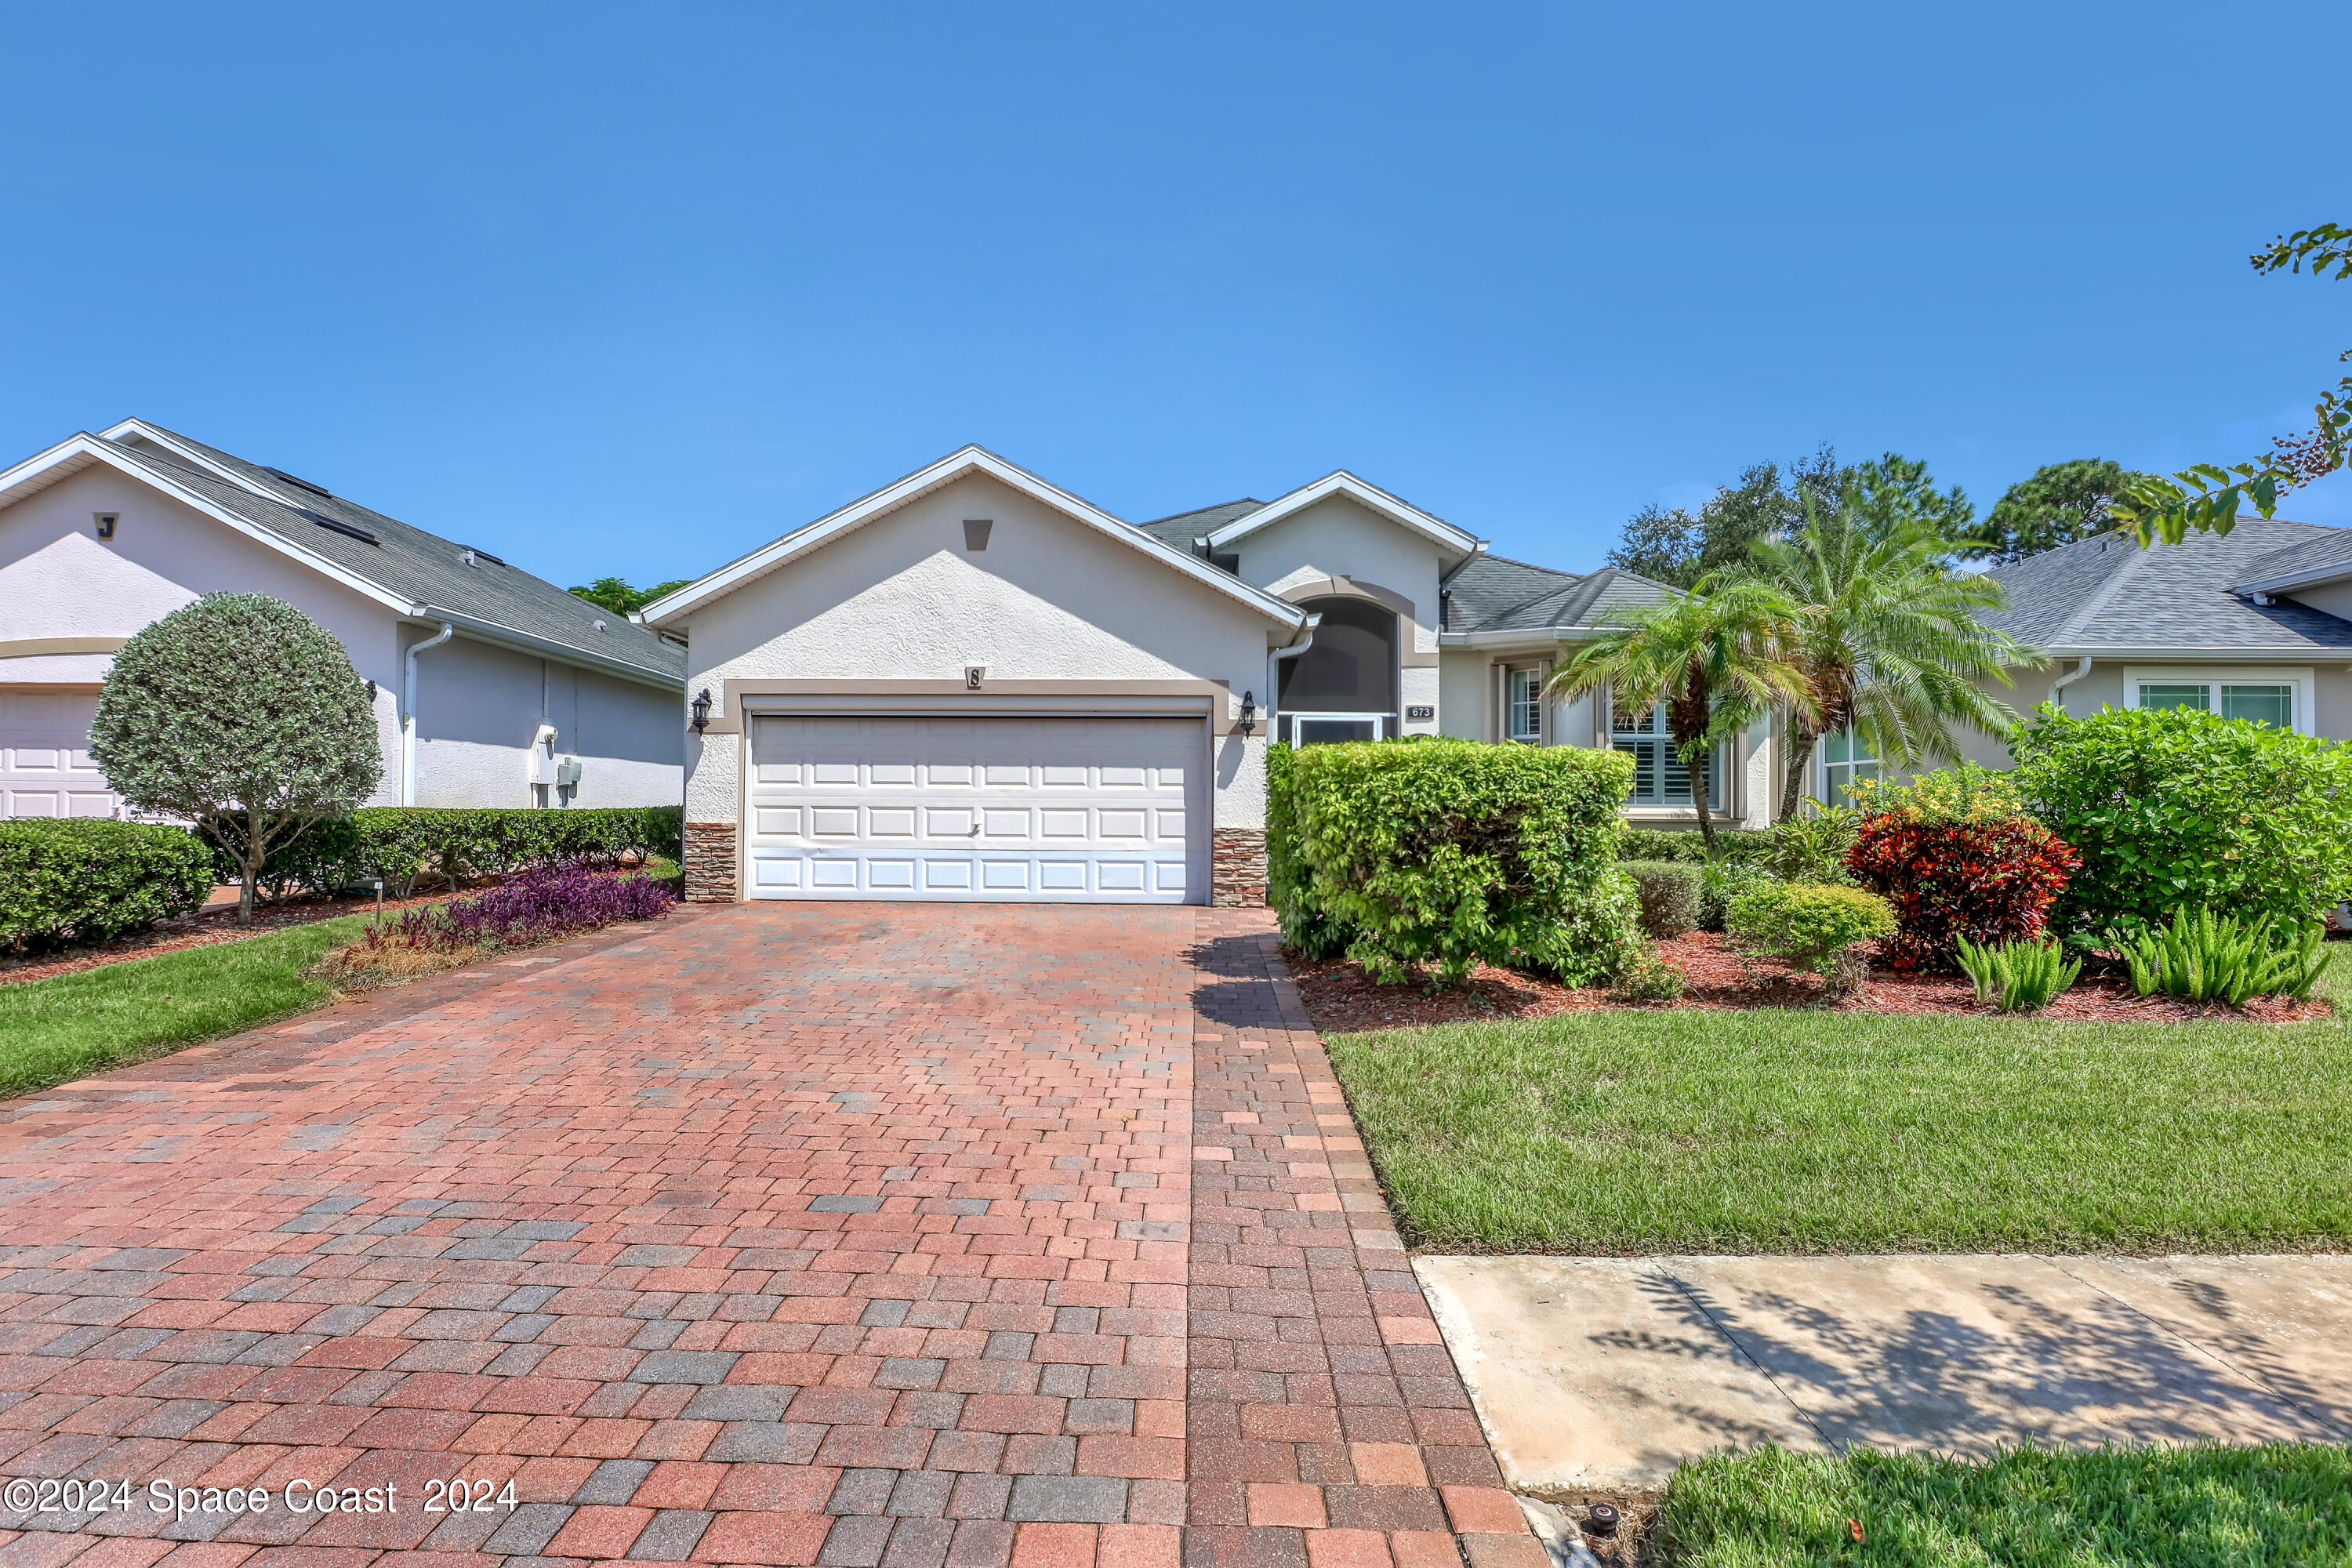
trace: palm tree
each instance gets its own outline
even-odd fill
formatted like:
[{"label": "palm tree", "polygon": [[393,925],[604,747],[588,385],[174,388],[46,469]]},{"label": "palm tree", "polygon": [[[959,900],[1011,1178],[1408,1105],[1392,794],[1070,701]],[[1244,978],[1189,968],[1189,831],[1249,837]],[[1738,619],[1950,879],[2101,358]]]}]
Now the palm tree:
[{"label": "palm tree", "polygon": [[1811,700],[1803,673],[1786,658],[1786,646],[1799,605],[1775,585],[1754,578],[1709,579],[1692,592],[1645,610],[1587,645],[1546,684],[1547,694],[1566,700],[1607,684],[1618,707],[1642,711],[1663,699],[1667,704],[1667,729],[1692,775],[1698,825],[1711,858],[1717,851],[1715,826],[1706,805],[1710,794],[1709,752],[1719,741],[1778,701],[1809,712]]},{"label": "palm tree", "polygon": [[1806,772],[1820,739],[1851,727],[1867,741],[1881,763],[1899,767],[1957,756],[1956,722],[2001,735],[2017,723],[2015,711],[1986,692],[1981,681],[2009,682],[2006,666],[2037,662],[2035,653],[1975,617],[2004,602],[2000,586],[1988,577],[1955,572],[1947,564],[1954,545],[1915,525],[1878,533],[1861,525],[1845,503],[1824,513],[1807,499],[1805,526],[1795,535],[1754,546],[1755,575],[1796,605],[1788,657],[1801,671],[1810,700],[1790,711],[1785,773],[1776,821],[1790,821],[1802,797]]}]

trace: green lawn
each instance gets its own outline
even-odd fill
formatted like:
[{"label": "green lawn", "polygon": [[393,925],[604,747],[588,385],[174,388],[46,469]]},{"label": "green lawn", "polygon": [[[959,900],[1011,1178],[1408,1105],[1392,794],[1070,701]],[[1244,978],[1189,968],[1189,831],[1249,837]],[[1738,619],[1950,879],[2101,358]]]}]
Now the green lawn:
[{"label": "green lawn", "polygon": [[2084,1452],[2009,1451],[1984,1464],[1860,1451],[1847,1457],[1798,1456],[1776,1449],[1691,1460],[1676,1469],[1664,1492],[1656,1529],[1657,1560],[1675,1568],[1790,1568],[1802,1564],[1884,1564],[1890,1568],[2086,1568],[2109,1564],[2217,1568],[2223,1564],[2275,1567],[2352,1563],[2352,1449],[2273,1445],[2251,1447],[2134,1448]]},{"label": "green lawn", "polygon": [[326,1000],[331,988],[299,974],[330,948],[355,939],[368,917],[357,915],[278,930],[257,937],[0,987],[0,1097],[13,1096],[286,1016]]},{"label": "green lawn", "polygon": [[[1329,1048],[1391,1202],[1423,1246],[1584,1253],[2071,1250],[2220,1251],[2340,1247],[2352,1239],[2352,1027],[2342,1018],[2298,1026],[2056,1024],[2009,1019],[1692,1010],[1602,1012],[1336,1037]],[[2343,1007],[2352,966],[2341,956],[2325,982]]]}]

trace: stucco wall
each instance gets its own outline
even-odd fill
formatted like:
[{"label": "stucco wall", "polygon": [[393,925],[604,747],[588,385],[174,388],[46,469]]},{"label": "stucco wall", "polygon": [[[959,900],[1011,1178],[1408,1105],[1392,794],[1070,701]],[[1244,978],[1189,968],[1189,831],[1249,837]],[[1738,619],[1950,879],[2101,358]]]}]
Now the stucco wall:
[{"label": "stucco wall", "polygon": [[[1251,608],[985,476],[968,475],[725,595],[690,616],[688,692],[709,688],[716,716],[727,717],[723,681],[742,679],[961,680],[967,666],[983,666],[989,680],[1222,681],[1229,689],[1219,730],[1249,691],[1265,707],[1266,648],[1282,629]],[[732,823],[738,815],[737,753],[732,738],[713,734],[688,747],[688,819]],[[1263,777],[1253,752],[1229,780],[1221,765],[1213,809],[1216,827],[1262,826]],[[986,550],[968,552],[962,522],[983,517],[993,522]]]},{"label": "stucco wall", "polygon": [[1439,664],[1439,732],[1455,738],[1484,741],[1496,740],[1495,691],[1492,660],[1484,651],[1460,647],[1443,650]]},{"label": "stucco wall", "polygon": [[1437,650],[1441,559],[1436,545],[1344,496],[1330,496],[1235,542],[1241,577],[1278,594],[1313,579],[1343,575],[1400,594],[1413,603],[1412,652],[1430,655]]},{"label": "stucco wall", "polygon": [[[430,630],[402,624],[390,608],[123,473],[95,467],[0,510],[0,642],[55,637],[130,637],[163,615],[211,592],[261,593],[291,604],[339,638],[361,678],[378,683],[373,706],[384,771],[369,805],[398,801],[403,652]],[[522,755],[541,714],[541,660],[469,640],[461,636],[420,658],[419,804],[458,805],[529,805]],[[580,805],[669,804],[679,798],[681,721],[676,694],[552,662],[562,746],[584,756]],[[95,685],[111,667],[110,654],[0,658],[0,684]],[[113,540],[99,541],[93,513],[120,514]]]},{"label": "stucco wall", "polygon": [[[468,638],[462,634],[418,655],[417,805],[429,806],[568,805],[576,807],[668,805],[680,799],[683,724],[676,695]],[[528,782],[529,750],[541,722],[556,726],[555,751],[582,758],[582,782],[567,801],[552,791],[541,802]],[[404,628],[404,647],[430,635],[421,628]]]}]

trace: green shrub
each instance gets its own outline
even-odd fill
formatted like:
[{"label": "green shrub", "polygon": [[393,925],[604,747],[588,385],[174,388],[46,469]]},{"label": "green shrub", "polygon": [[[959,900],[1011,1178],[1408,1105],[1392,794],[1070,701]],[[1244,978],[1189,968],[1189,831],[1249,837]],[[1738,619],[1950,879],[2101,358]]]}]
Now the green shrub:
[{"label": "green shrub", "polygon": [[1848,786],[1845,791],[1857,816],[1892,816],[1906,822],[1948,826],[1976,826],[2021,821],[2031,815],[2017,774],[1965,762],[1957,767],[1928,773],[1903,782],[1867,780]]},{"label": "green shrub", "polygon": [[[1626,827],[1621,832],[1617,852],[1619,859],[1704,863],[1706,859],[1705,840],[1696,831]],[[1769,858],[1774,847],[1774,835],[1770,829],[1717,829],[1718,858],[1734,862],[1759,862]]]},{"label": "green shrub", "polygon": [[1633,879],[1639,905],[1639,924],[1645,934],[1654,938],[1668,938],[1688,932],[1698,921],[1702,875],[1702,868],[1685,862],[1650,861],[1622,861],[1619,868]]},{"label": "green shrub", "polygon": [[1730,900],[1726,929],[1751,951],[1787,962],[1791,967],[1822,974],[1833,994],[1848,991],[1860,977],[1861,966],[1853,951],[1860,943],[1893,934],[1897,925],[1886,902],[1877,895],[1852,887],[1770,882],[1762,884]]},{"label": "green shrub", "polygon": [[1766,868],[1751,862],[1718,861],[1702,866],[1698,924],[1700,929],[1720,932],[1726,929],[1728,906],[1733,898],[1778,880]]},{"label": "green shrub", "polygon": [[1608,991],[1612,1000],[1634,1005],[1662,1004],[1680,998],[1687,988],[1683,975],[1660,957],[1654,949],[1644,948],[1633,958]]},{"label": "green shrub", "polygon": [[236,861],[242,884],[239,917],[249,921],[257,886],[269,852],[316,821],[345,814],[373,791],[382,775],[382,757],[371,700],[341,641],[290,605],[264,595],[218,593],[205,595],[153,621],[132,637],[115,656],[90,723],[89,755],[124,802],[143,815],[194,824]]},{"label": "green shrub", "polygon": [[575,862],[609,867],[626,854],[677,859],[681,847],[681,806],[574,809],[370,807],[317,825],[275,851],[262,871],[262,886],[277,896],[298,890],[320,894],[381,879],[389,897],[407,898],[428,874],[455,886],[487,875],[502,875],[534,866]]},{"label": "green shrub", "polygon": [[2017,782],[2034,816],[2083,857],[2054,910],[2053,924],[2079,944],[2097,944],[2112,927],[2130,932],[2165,925],[2179,910],[2229,910],[2296,930],[2319,925],[2326,910],[2352,893],[2352,747],[2259,724],[2187,710],[2112,710],[2074,720],[2044,704],[2015,743]]},{"label": "green shrub", "polygon": [[2002,942],[1979,946],[1962,935],[1955,940],[1955,961],[1972,982],[1979,1004],[1991,1003],[2000,1012],[2036,1012],[2071,987],[2079,974],[2083,961],[2067,959],[2065,945],[2053,940]]},{"label": "green shrub", "polygon": [[1269,903],[1276,913],[1286,943],[1310,959],[1327,959],[1344,951],[1355,934],[1346,924],[1330,914],[1317,891],[1312,870],[1297,852],[1298,830],[1292,776],[1297,750],[1285,742],[1269,745],[1266,757],[1267,797],[1265,818]]},{"label": "green shrub", "polygon": [[1823,808],[1814,815],[1797,816],[1770,829],[1770,846],[1760,862],[1776,876],[1786,881],[1820,885],[1849,884],[1853,880],[1844,862],[1857,835],[1861,813],[1850,808]]},{"label": "green shrub", "polygon": [[103,941],[163,919],[185,915],[202,905],[215,883],[215,850],[184,828],[98,820],[35,819],[0,822],[0,949],[37,949]]},{"label": "green shrub", "polygon": [[2233,1007],[2256,995],[2284,995],[2298,1002],[2305,998],[2333,955],[2323,951],[2324,929],[2310,925],[2283,945],[2273,945],[2271,919],[2260,915],[2243,922],[2202,908],[2194,913],[2178,910],[2169,927],[2116,934],[2113,940],[2128,964],[2134,992],[2139,995],[2163,994],[2191,1002],[2219,1001]]},{"label": "green shrub", "polygon": [[1639,951],[1633,883],[1614,868],[1620,809],[1631,784],[1632,758],[1614,752],[1570,747],[1532,748],[1432,738],[1412,743],[1365,742],[1303,748],[1286,759],[1286,832],[1311,883],[1312,918],[1336,920],[1351,929],[1346,952],[1382,983],[1399,982],[1412,966],[1433,965],[1446,983],[1458,984],[1477,963],[1525,964],[1578,985],[1615,973]]}]

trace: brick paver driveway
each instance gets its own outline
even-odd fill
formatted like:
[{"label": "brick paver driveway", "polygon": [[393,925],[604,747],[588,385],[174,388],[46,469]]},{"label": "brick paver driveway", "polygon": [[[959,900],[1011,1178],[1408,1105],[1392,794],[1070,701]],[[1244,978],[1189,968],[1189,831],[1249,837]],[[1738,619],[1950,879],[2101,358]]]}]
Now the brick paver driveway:
[{"label": "brick paver driveway", "polygon": [[1245,1563],[1351,1568],[1541,1568],[1404,1260],[1336,1086],[1284,980],[1264,916],[1192,909],[772,907],[685,910],[664,926],[445,978],[0,1108],[0,1472],[37,1484],[0,1497],[0,1568],[211,1568],[624,1559],[901,1568],[1219,1568]]}]

